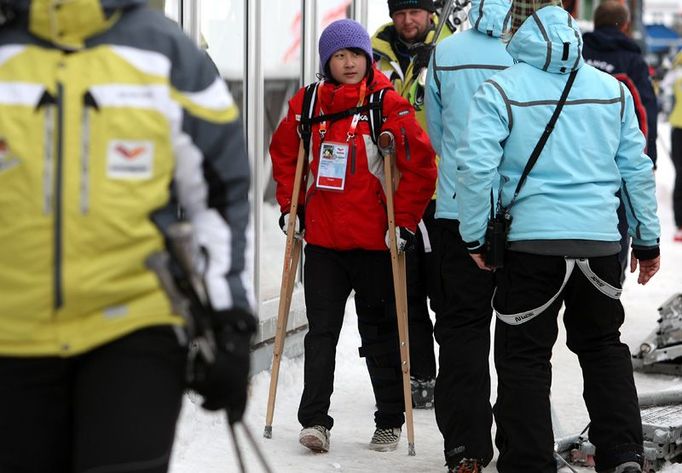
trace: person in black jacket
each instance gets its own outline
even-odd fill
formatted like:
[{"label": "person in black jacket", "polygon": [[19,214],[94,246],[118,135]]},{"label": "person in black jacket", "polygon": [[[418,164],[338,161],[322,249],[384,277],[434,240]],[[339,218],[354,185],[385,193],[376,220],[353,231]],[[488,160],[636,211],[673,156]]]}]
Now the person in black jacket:
[{"label": "person in black jacket", "polygon": [[[654,90],[650,79],[648,66],[643,58],[641,49],[628,35],[631,25],[629,8],[617,0],[606,0],[597,7],[594,13],[594,31],[583,34],[583,57],[587,63],[605,72],[615,76],[628,88],[632,96],[640,126],[647,140],[646,152],[656,167],[657,151],[656,145],[657,135],[657,102]],[[624,207],[622,201],[618,210],[619,220],[619,230],[621,234],[621,251],[618,257],[622,268],[621,284],[624,280],[628,264],[628,250],[630,240],[628,236]]]},{"label": "person in black jacket", "polygon": [[594,31],[584,34],[583,56],[587,63],[610,74],[627,76],[634,86],[639,95],[642,105],[646,111],[647,147],[646,153],[656,165],[657,153],[656,145],[657,135],[657,103],[655,93],[650,79],[648,66],[644,60],[641,49],[628,35],[630,28],[630,13],[627,6],[616,0],[607,0],[599,5],[594,12]]}]

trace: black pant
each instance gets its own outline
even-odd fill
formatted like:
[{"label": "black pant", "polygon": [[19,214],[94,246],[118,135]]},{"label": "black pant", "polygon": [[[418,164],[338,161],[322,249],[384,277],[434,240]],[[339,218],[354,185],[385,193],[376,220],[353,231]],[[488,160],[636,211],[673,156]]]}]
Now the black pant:
[{"label": "black pant", "polygon": [[175,334],[170,327],[157,327],[138,331],[82,355],[70,358],[42,357],[32,358],[0,357],[0,471],[4,473],[80,473],[95,472],[120,473],[132,471],[143,473],[165,473],[167,469],[183,392],[187,349],[181,347]]},{"label": "black pant", "polygon": [[333,426],[333,418],[328,415],[334,379],[336,348],[343,321],[346,302],[352,290],[355,290],[355,302],[362,345],[360,355],[365,357],[376,401],[375,424],[379,427],[400,427],[404,422],[404,403],[397,327],[389,251],[368,251],[364,250],[338,251],[308,244],[305,248],[304,289],[309,330],[305,337],[304,388],[298,414],[299,421],[303,427],[322,425],[329,429]]},{"label": "black pant", "polygon": [[673,211],[675,222],[677,228],[682,228],[682,128],[672,128],[671,137],[671,156],[675,170],[675,182],[673,192]]},{"label": "black pant", "polygon": [[[596,471],[602,471],[628,461],[641,461],[642,447],[642,427],[628,346],[621,343],[619,330],[624,320],[624,312],[620,301],[612,299],[599,292],[576,266],[560,297],[547,309],[527,322],[513,326],[497,320],[495,339],[495,361],[498,374],[498,395],[494,410],[497,427],[496,444],[500,452],[497,467],[501,473],[555,473],[550,405],[551,367],[550,360],[553,346],[558,335],[557,317],[561,304],[565,304],[564,321],[569,349],[577,355],[583,374],[584,388],[583,395],[591,422],[588,439],[596,446]],[[497,290],[494,302],[496,310],[504,314],[513,314],[536,308],[547,302],[559,290],[565,274],[565,262],[563,257],[537,255],[508,251],[504,268],[496,272]],[[590,265],[595,274],[611,285],[620,288],[620,268],[617,255],[589,259]]]},{"label": "black pant", "polygon": [[426,236],[422,234],[421,229],[417,233],[417,248],[413,251],[407,253],[406,262],[408,305],[408,319],[410,342],[410,364],[412,376],[423,379],[433,379],[436,375],[436,366],[434,348],[434,329],[427,306],[427,296],[430,300],[431,306],[435,313],[440,298],[439,287],[439,275],[436,270],[438,266],[439,254],[440,229],[435,225],[434,215],[436,200],[431,200],[425,211],[422,219],[426,227],[431,248],[431,252],[426,253],[424,245]]},{"label": "black pant", "polygon": [[469,255],[459,233],[459,222],[455,220],[437,219],[436,223],[441,227],[441,259],[438,267],[441,277],[442,304],[436,314],[435,336],[440,347],[439,358],[439,370],[435,391],[435,411],[437,423],[444,438],[444,450],[448,464],[455,464],[464,457],[479,459],[485,464],[489,463],[493,455],[491,435],[492,411],[490,404],[490,384],[489,365],[491,308],[490,303],[493,292],[494,282],[492,273],[480,270]]}]

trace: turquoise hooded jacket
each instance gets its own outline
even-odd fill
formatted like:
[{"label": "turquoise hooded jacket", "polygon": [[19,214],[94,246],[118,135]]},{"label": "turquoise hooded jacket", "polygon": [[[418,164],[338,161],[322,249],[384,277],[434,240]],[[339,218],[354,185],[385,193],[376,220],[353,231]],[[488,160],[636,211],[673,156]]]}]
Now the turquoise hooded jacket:
[{"label": "turquoise hooded jacket", "polygon": [[461,137],[466,126],[467,113],[471,99],[478,88],[483,82],[494,74],[512,65],[513,61],[500,38],[509,22],[509,12],[511,5],[510,0],[473,0],[469,15],[469,22],[474,27],[462,33],[451,36],[440,42],[435,49],[428,72],[425,90],[425,103],[428,132],[433,146],[440,158],[436,207],[436,218],[457,219],[458,214],[456,202],[455,165],[454,154],[461,141]]},{"label": "turquoise hooded jacket", "polygon": [[455,154],[461,236],[471,251],[483,246],[485,231],[491,211],[491,191],[499,180],[501,205],[509,205],[524,167],[553,113],[572,69],[578,69],[577,76],[556,126],[511,209],[512,221],[509,239],[514,250],[514,242],[536,243],[541,240],[560,243],[567,240],[584,246],[601,247],[603,253],[594,252],[566,256],[603,256],[616,253],[620,238],[617,228],[618,190],[622,188],[633,249],[657,249],[660,230],[656,209],[655,184],[651,160],[644,154],[645,140],[639,129],[631,95],[618,80],[583,63],[581,52],[581,34],[574,20],[562,8],[550,6],[540,9],[525,21],[507,45],[507,50],[518,63],[487,80],[477,91],[471,103],[468,123],[462,142]]}]

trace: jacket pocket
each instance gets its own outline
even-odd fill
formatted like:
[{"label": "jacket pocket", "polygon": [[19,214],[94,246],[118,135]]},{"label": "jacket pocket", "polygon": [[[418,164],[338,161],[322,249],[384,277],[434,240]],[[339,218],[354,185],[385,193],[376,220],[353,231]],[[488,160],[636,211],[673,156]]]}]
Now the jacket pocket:
[{"label": "jacket pocket", "polygon": [[41,85],[4,83],[0,86],[7,89],[0,94],[0,223],[17,219],[34,218],[38,215],[50,215],[53,211],[55,182],[56,108],[56,98]]},{"label": "jacket pocket", "polygon": [[[169,190],[176,164],[171,142],[180,132],[172,133],[170,120],[154,104],[156,99],[151,86],[122,86],[111,85],[94,87],[84,96],[84,114],[81,155],[81,207],[84,212],[93,212],[101,215],[105,212],[126,212],[133,209],[138,216],[145,209],[153,210],[165,204],[169,198]],[[201,160],[200,152],[197,148],[194,154]]]}]

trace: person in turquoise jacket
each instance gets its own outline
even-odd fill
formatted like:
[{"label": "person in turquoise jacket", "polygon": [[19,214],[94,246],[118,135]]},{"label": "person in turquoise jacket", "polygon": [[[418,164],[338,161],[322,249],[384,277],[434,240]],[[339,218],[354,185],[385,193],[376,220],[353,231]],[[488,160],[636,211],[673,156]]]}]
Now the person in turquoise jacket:
[{"label": "person in turquoise jacket", "polygon": [[[494,410],[497,425],[496,444],[500,452],[497,467],[501,473],[554,473],[553,438],[550,410],[551,352],[557,337],[557,316],[563,302],[568,348],[578,355],[584,378],[584,398],[591,421],[589,438],[596,447],[596,472],[633,473],[642,471],[642,428],[628,347],[621,342],[619,330],[624,320],[618,257],[620,236],[617,227],[618,189],[625,199],[633,251],[631,272],[639,268],[638,282],[645,285],[660,267],[659,244],[660,227],[656,213],[655,184],[651,160],[644,154],[645,140],[639,128],[630,92],[616,79],[582,62],[580,31],[574,19],[555,0],[513,1],[512,24],[507,50],[517,63],[486,81],[472,98],[466,132],[455,154],[457,195],[461,235],[480,269],[492,269],[486,262],[485,234],[493,205],[508,210],[511,220],[503,266],[495,271],[496,291],[492,303],[499,319],[495,330],[495,362],[498,375],[498,394]],[[531,154],[546,130],[550,137],[515,198],[515,190]],[[570,79],[575,79],[554,129],[546,128]],[[493,188],[499,182],[499,196],[493,195]]]},{"label": "person in turquoise jacket", "polygon": [[492,75],[511,66],[513,61],[500,38],[509,25],[510,0],[473,0],[469,14],[470,29],[447,38],[438,44],[432,57],[425,87],[425,108],[429,134],[440,159],[435,223],[443,236],[441,242],[442,254],[438,264],[443,296],[442,302],[436,309],[435,337],[439,345],[439,370],[434,397],[436,419],[444,440],[444,452],[447,466],[451,472],[469,471],[478,472],[489,463],[493,455],[491,435],[492,413],[490,402],[490,381],[489,366],[491,309],[490,304],[495,282],[490,272],[481,270],[471,259],[459,232],[459,215],[457,207],[454,155],[466,126],[467,113],[471,99],[479,86]]}]

